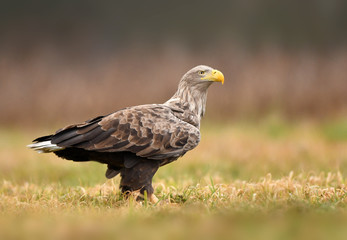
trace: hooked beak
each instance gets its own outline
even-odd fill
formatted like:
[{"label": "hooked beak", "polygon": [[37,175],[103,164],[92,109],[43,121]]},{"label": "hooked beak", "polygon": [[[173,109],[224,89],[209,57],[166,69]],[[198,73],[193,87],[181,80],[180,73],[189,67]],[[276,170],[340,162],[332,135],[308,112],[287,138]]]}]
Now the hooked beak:
[{"label": "hooked beak", "polygon": [[214,69],[211,73],[200,79],[205,80],[207,80],[215,82],[222,82],[220,83],[224,84],[224,77],[223,73],[218,70]]}]

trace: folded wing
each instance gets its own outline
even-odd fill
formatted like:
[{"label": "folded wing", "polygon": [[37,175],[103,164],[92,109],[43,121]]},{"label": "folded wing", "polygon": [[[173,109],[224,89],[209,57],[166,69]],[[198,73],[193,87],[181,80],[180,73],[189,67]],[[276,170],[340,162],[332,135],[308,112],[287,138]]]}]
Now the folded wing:
[{"label": "folded wing", "polygon": [[177,158],[183,155],[188,151],[196,147],[200,140],[200,134],[198,129],[189,123],[185,122],[174,116],[170,108],[163,105],[155,104],[153,105],[143,105],[124,109],[103,117],[98,117],[80,124],[71,125],[60,130],[51,138],[51,143],[61,147],[69,148],[67,147],[81,148],[86,150],[102,152],[130,152],[134,153],[138,156],[157,160]]}]

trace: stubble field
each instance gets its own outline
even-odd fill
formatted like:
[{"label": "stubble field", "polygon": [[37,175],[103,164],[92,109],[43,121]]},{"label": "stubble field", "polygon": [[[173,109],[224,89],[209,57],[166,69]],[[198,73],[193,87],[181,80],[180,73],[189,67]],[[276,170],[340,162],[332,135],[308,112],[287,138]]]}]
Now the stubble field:
[{"label": "stubble field", "polygon": [[36,136],[51,133],[54,129],[0,129],[0,212],[0,239],[35,238],[49,238],[53,239],[68,238],[80,239],[95,238],[131,239],[144,237],[154,239],[185,239],[189,238],[212,239],[227,239],[245,237],[270,239],[303,238],[322,239],[330,238],[345,239],[347,232],[347,158],[347,120],[315,121],[306,120],[288,122],[277,116],[271,116],[259,121],[246,121],[223,123],[212,121],[203,121],[202,132],[202,140],[199,146],[179,160],[160,169],[154,178],[155,192],[160,201],[157,205],[123,198],[118,189],[119,177],[109,180],[104,177],[105,166],[95,163],[76,163],[62,160],[51,154],[38,154],[24,147]]}]

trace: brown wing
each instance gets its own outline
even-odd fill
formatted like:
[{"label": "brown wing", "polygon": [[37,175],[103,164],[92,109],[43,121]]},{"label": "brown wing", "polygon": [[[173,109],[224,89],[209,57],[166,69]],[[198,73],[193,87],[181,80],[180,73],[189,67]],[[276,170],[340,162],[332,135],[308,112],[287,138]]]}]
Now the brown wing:
[{"label": "brown wing", "polygon": [[59,131],[53,136],[51,142],[60,146],[81,148],[88,150],[103,152],[120,152],[125,151],[134,153],[138,156],[154,159],[158,159],[177,158],[198,145],[200,138],[200,134],[198,129],[192,125],[181,120],[174,116],[170,108],[157,104],[155,105],[143,105],[124,109],[103,117],[99,117],[85,122],[85,123],[69,126]]}]

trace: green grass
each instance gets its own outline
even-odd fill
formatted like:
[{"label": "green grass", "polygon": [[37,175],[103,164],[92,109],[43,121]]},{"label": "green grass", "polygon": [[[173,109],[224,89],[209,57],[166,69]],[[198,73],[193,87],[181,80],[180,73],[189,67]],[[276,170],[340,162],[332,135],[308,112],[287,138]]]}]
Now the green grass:
[{"label": "green grass", "polygon": [[142,237],[157,239],[228,239],[232,238],[297,239],[345,239],[347,218],[347,142],[344,136],[345,120],[320,123],[308,121],[288,122],[282,119],[272,117],[258,122],[237,122],[220,124],[205,122],[202,128],[202,141],[197,148],[179,160],[160,169],[154,178],[155,193],[160,200],[158,204],[123,199],[118,189],[119,177],[107,181],[104,176],[105,166],[95,163],[76,163],[60,159],[51,154],[38,154],[24,147],[38,135],[51,132],[47,130],[30,130],[0,129],[0,239],[19,238],[74,238],[83,239],[90,238],[137,239]]},{"label": "green grass", "polygon": [[327,123],[324,124],[322,128],[322,135],[327,139],[333,141],[340,142],[338,141],[344,142],[342,141],[347,141],[347,120],[343,119],[344,120],[338,120],[333,122]]}]

